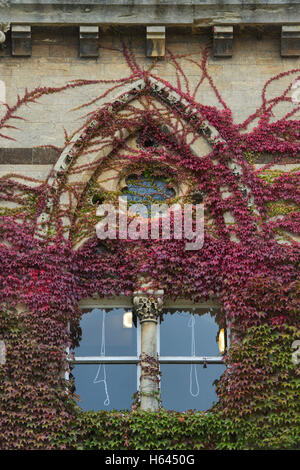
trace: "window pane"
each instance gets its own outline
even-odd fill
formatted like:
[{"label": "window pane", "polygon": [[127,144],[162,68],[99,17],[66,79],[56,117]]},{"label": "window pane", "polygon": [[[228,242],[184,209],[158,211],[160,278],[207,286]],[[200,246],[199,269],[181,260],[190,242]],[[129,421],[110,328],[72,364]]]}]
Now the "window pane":
[{"label": "window pane", "polygon": [[[195,355],[200,356],[214,356],[219,355],[218,341],[217,343],[219,327],[215,320],[210,313],[197,313],[197,309],[192,316],[193,310],[187,311],[172,309],[168,309],[164,315],[163,320],[160,326],[160,354],[166,356],[190,356],[195,345]],[[194,330],[194,343],[193,340],[193,328]]]},{"label": "window pane", "polygon": [[[92,365],[81,364],[75,366],[72,372],[75,379],[76,393],[82,398],[78,405],[84,410],[98,410],[103,409],[107,410],[118,409],[130,409],[133,400],[132,397],[137,389],[137,369],[135,365],[109,365],[101,366],[92,364]],[[106,375],[106,383],[104,380]]]},{"label": "window pane", "polygon": [[[102,354],[108,356],[137,356],[137,350],[136,329],[133,323],[130,327],[125,327],[123,323],[124,314],[130,309],[118,308],[109,310],[99,309],[94,309],[91,311],[83,314],[80,324],[82,331],[82,337],[80,342],[80,346],[74,349],[75,356],[99,356]],[[125,325],[130,326],[130,322],[125,322]]]},{"label": "window pane", "polygon": [[191,371],[191,365],[183,364],[162,364],[161,369],[162,375],[161,380],[162,406],[169,410],[185,411],[189,409],[194,409],[203,411],[207,410],[212,406],[213,402],[217,402],[217,396],[215,392],[214,380],[219,379],[226,367],[223,365],[208,365],[207,368],[203,368],[203,365],[192,365]]},{"label": "window pane", "polygon": [[121,191],[127,198],[128,204],[130,205],[133,203],[140,203],[145,204],[148,208],[154,203],[162,202],[170,198],[174,198],[176,194],[173,188],[169,186],[169,179],[162,176],[158,177],[152,176],[150,177],[144,174],[140,176],[132,175],[126,179],[126,188]]}]

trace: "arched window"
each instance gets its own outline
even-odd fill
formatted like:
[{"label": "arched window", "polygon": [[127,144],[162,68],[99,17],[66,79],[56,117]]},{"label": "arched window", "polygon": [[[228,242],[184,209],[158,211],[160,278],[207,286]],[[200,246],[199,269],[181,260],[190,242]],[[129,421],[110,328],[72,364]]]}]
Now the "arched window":
[{"label": "arched window", "polygon": [[176,192],[174,188],[174,184],[171,179],[165,176],[152,174],[150,171],[146,171],[140,175],[131,175],[126,178],[126,185],[122,190],[122,194],[126,196],[129,205],[139,203],[144,204],[148,209],[153,204],[163,202],[171,199],[176,196]]}]

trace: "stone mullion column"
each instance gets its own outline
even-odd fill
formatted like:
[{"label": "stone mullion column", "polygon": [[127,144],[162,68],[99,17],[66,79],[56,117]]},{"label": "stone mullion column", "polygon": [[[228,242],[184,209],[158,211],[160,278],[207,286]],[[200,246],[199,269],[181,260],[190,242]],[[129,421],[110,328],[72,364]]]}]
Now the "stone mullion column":
[{"label": "stone mullion column", "polygon": [[159,378],[158,369],[159,365],[158,361],[157,340],[157,324],[161,315],[163,302],[160,297],[151,297],[144,294],[135,296],[133,300],[135,312],[141,324],[141,377],[140,381],[141,395],[141,409],[146,410],[157,411],[159,407]]}]

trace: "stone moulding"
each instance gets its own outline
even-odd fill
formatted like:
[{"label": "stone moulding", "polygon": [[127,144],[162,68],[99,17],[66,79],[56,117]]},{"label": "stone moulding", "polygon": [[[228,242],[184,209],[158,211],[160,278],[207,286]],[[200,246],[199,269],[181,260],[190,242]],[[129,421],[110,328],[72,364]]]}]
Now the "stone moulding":
[{"label": "stone moulding", "polygon": [[[163,85],[150,78],[147,85],[143,80],[137,81],[130,89],[121,96],[113,101],[110,107],[116,111],[132,101],[139,95],[146,92],[150,93],[169,106],[185,108],[188,104],[186,100],[179,97],[176,93],[169,90]],[[48,184],[54,184],[57,174],[66,171],[72,163],[77,144],[80,140],[83,130],[81,132],[75,135],[67,148],[63,151],[54,168],[54,173],[53,177],[49,179]],[[217,139],[221,141],[222,140],[215,129],[207,123],[202,122],[197,131],[202,134],[210,145],[211,144],[215,143]],[[193,124],[192,104],[185,110],[186,118]],[[84,131],[85,133],[88,129],[93,130],[97,123],[94,119]]]},{"label": "stone moulding", "polygon": [[0,1],[2,21],[36,25],[41,24],[48,24],[59,25],[63,24],[76,25],[84,24],[97,25],[117,24],[122,25],[159,25],[206,26],[218,24],[291,24],[295,23],[295,19],[300,17],[300,2],[288,0],[264,1],[258,2],[254,0],[249,0],[245,3],[239,0],[214,1],[196,0],[135,0],[129,3],[122,0],[79,0],[75,5],[73,0],[41,0],[37,1],[29,0]]},{"label": "stone moulding", "polygon": [[[181,112],[183,117],[199,134],[203,136],[209,145],[212,145],[218,141],[223,141],[217,130],[204,121],[199,122],[195,115],[195,111],[194,106],[171,89],[150,77],[146,80],[140,79],[123,91],[123,94],[115,98],[106,110],[116,112],[118,111],[141,95],[147,93],[155,97],[166,105],[174,109],[174,112]],[[95,117],[84,130],[79,131],[73,138],[69,144],[61,154],[56,163],[53,169],[52,175],[48,180],[48,185],[53,187],[53,193],[59,193],[62,177],[70,168],[76,156],[82,140],[86,132],[92,138],[97,129],[98,124],[101,119],[101,109],[95,116]],[[50,220],[52,207],[51,203],[47,212],[44,212],[39,216],[38,223],[42,224],[42,230],[38,235],[43,235],[46,225]],[[63,204],[63,194],[60,199],[61,204]]]},{"label": "stone moulding", "polygon": [[[159,82],[150,76],[146,79],[140,79],[126,87],[122,94],[115,97],[105,109],[110,112],[117,112],[141,95],[146,94],[152,95],[156,99],[172,109],[175,114],[179,113],[184,120],[201,136],[205,139],[208,145],[212,146],[218,142],[224,141],[216,129],[205,120],[198,118],[199,110],[196,109],[194,105],[181,96],[174,90]],[[60,155],[53,169],[52,175],[48,178],[48,185],[52,187],[54,194],[60,194],[60,204],[63,205],[66,201],[67,195],[60,192],[62,179],[64,181],[63,175],[66,174],[76,159],[77,154],[85,135],[88,134],[92,140],[94,134],[98,132],[98,126],[101,121],[103,109],[96,112],[93,118],[84,130],[81,130],[75,134],[69,144]],[[47,210],[39,215],[38,223],[42,225],[36,236],[44,236],[47,225],[50,221],[53,204],[49,203]],[[119,137],[116,134],[112,136],[112,140]],[[122,133],[123,138],[128,131],[125,128],[125,133]],[[68,237],[68,231],[64,235]],[[110,153],[111,149],[106,151]],[[116,133],[120,133],[119,129]]]}]

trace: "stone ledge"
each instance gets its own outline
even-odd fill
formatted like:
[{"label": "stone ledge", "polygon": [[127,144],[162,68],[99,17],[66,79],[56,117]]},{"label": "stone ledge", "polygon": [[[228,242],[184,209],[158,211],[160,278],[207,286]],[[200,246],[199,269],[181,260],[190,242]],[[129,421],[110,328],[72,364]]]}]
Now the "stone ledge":
[{"label": "stone ledge", "polygon": [[58,25],[62,24],[77,25],[106,25],[110,24],[131,25],[195,25],[200,27],[217,24],[294,24],[300,17],[300,3],[296,0],[289,0],[265,1],[249,0],[245,2],[238,0],[213,1],[209,0],[132,0],[129,5],[126,0],[79,0],[75,2],[71,0],[41,0],[37,1],[29,0],[12,0],[8,2],[1,2],[1,18],[3,22],[34,25],[45,24]]}]

